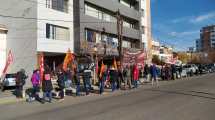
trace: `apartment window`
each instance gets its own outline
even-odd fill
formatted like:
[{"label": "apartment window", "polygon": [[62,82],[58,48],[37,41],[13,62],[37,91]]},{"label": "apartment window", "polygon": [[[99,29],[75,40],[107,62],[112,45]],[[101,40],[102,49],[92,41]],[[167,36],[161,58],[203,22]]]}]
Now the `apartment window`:
[{"label": "apartment window", "polygon": [[125,21],[123,21],[123,25],[124,27],[133,28],[134,30],[135,26],[134,23],[132,23],[128,21],[123,20]]},{"label": "apartment window", "polygon": [[70,35],[69,28],[59,26],[50,24],[46,24],[46,38],[56,40],[62,40],[69,41],[70,39]]},{"label": "apartment window", "polygon": [[68,0],[46,0],[46,6],[47,8],[51,8],[55,10],[58,10],[59,11],[68,13],[68,6],[69,8],[68,4]]},{"label": "apartment window", "polygon": [[119,3],[125,6],[133,9],[137,9],[138,11],[138,2],[135,0],[119,0]]},{"label": "apartment window", "polygon": [[144,17],[145,15],[145,10],[143,9],[141,9],[141,16]]},{"label": "apartment window", "polygon": [[92,42],[101,43],[102,39],[102,37],[101,33],[91,30],[87,29],[85,31],[85,37],[88,42]]},{"label": "apartment window", "polygon": [[85,14],[90,16],[93,17],[97,18],[98,19],[110,22],[116,22],[116,18],[111,15],[111,13],[107,12],[100,8],[95,6],[96,5],[90,5],[92,4],[85,3]]},{"label": "apartment window", "polygon": [[122,41],[122,47],[127,48],[131,48],[131,42],[127,41]]}]

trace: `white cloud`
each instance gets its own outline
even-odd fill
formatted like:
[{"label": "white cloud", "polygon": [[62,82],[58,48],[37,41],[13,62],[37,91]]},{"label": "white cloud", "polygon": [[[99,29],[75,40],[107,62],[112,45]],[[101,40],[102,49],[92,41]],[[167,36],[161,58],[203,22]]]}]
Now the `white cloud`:
[{"label": "white cloud", "polygon": [[211,12],[208,12],[208,13],[197,16],[187,16],[175,19],[170,22],[174,23],[187,22],[194,23],[198,23],[202,22],[206,20],[209,20],[215,18],[215,11]]},{"label": "white cloud", "polygon": [[187,17],[183,17],[179,18],[172,20],[172,23],[178,23],[183,22],[188,20],[186,19],[190,19]]},{"label": "white cloud", "polygon": [[175,37],[181,37],[188,36],[192,35],[199,34],[199,30],[195,30],[193,31],[188,31],[180,32],[176,32],[174,31],[169,33],[170,36]]},{"label": "white cloud", "polygon": [[215,18],[215,12],[210,12],[208,13],[203,15],[197,16],[190,20],[190,22],[195,23],[197,23],[207,20],[214,18]]}]

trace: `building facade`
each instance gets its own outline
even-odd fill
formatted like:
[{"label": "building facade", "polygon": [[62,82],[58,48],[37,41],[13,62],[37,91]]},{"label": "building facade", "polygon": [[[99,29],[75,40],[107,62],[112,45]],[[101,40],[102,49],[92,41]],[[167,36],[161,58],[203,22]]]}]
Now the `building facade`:
[{"label": "building facade", "polygon": [[[45,57],[45,63],[52,69],[54,69],[62,64],[65,54],[68,49],[77,54],[91,54],[95,53],[102,56],[119,56],[118,48],[119,44],[118,42],[117,19],[117,12],[120,13],[120,18],[123,22],[122,26],[122,47],[133,50],[142,50],[150,49],[151,37],[150,0],[36,0],[32,1],[28,0],[12,0],[8,1],[4,1],[4,4],[0,4],[0,36],[1,40],[0,53],[0,70],[2,70],[5,65],[6,57],[10,49],[14,57],[14,61],[7,72],[14,73],[23,68],[27,71],[28,75],[31,75],[33,69],[38,68],[39,54],[43,53]],[[97,51],[93,49],[96,45]]]},{"label": "building facade", "polygon": [[[118,50],[117,48],[119,44],[118,42],[117,19],[117,13],[119,10],[121,18],[123,22],[122,37],[123,35],[122,42],[122,47],[129,49],[143,49],[145,44],[146,46],[148,39],[146,34],[143,38],[143,31],[147,28],[142,27],[147,24],[149,24],[147,18],[141,15],[146,14],[147,16],[148,12],[144,11],[144,7],[141,5],[147,6],[145,1],[139,0],[74,0],[74,20],[76,21],[74,25],[75,45],[75,49],[76,53],[89,54],[93,54],[93,48],[95,45],[98,49],[97,54],[103,56],[118,56]],[[151,35],[148,31],[146,33]],[[147,8],[148,9],[151,7]]]},{"label": "building facade", "polygon": [[215,50],[215,25],[210,25],[212,26],[207,26],[202,28],[201,31],[200,38],[202,42],[202,51],[209,51],[213,50],[211,51]]},{"label": "building facade", "polygon": [[197,52],[200,52],[201,54],[201,58],[203,63],[211,63],[215,62],[215,25],[211,25],[209,26],[203,27],[200,31],[200,40],[199,38],[196,42],[196,48]]},{"label": "building facade", "polygon": [[[46,59],[46,61],[50,66],[59,64],[54,58],[62,55],[63,56],[69,48],[73,51],[74,40],[73,42],[73,33],[74,35],[73,28],[73,0],[37,0],[33,1],[19,0],[20,1],[13,0],[8,1],[4,1],[4,4],[0,4],[0,24],[4,25],[8,32],[4,34],[6,40],[0,40],[5,42],[3,47],[1,43],[1,49],[3,48],[5,52],[1,52],[0,55],[3,62],[1,64],[1,70],[5,63],[6,59],[5,54],[7,54],[10,49],[14,57],[14,61],[9,68],[9,73],[14,73],[23,68],[24,68],[30,76],[31,72],[38,67],[38,54],[43,52]],[[3,54],[5,56],[2,58]]]},{"label": "building facade", "polygon": [[202,43],[201,39],[197,39],[196,42],[196,51],[198,52],[202,51]]}]

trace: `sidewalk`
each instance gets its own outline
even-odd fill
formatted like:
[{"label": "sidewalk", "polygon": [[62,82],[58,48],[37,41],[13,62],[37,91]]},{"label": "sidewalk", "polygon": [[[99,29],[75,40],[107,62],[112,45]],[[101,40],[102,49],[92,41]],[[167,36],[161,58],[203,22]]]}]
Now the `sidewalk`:
[{"label": "sidewalk", "polygon": [[[17,99],[12,93],[12,91],[7,91],[3,92],[0,92],[0,105],[11,104],[21,102],[25,102],[26,100],[26,98],[21,99]],[[151,83],[152,82],[147,82],[149,83],[141,83],[143,84],[139,85],[139,88],[138,89],[126,90],[120,90],[113,93],[112,94],[111,89],[105,89],[105,91],[103,95],[104,96],[109,95],[107,96],[112,95],[117,95],[122,93],[126,93],[134,90],[143,89],[148,89],[153,88],[156,86],[152,86]],[[203,77],[204,75],[202,76],[195,76],[193,77],[180,79],[167,81],[159,81],[159,86],[167,85],[172,83],[174,82],[178,82],[191,79],[195,79],[197,77]],[[89,94],[89,97],[95,96],[99,96],[101,95],[96,92]],[[98,91],[99,90],[98,86],[94,86],[93,84],[92,88],[93,87],[95,91]],[[67,97],[66,98],[66,99],[70,97],[71,98],[77,98],[73,96],[69,96]],[[41,91],[40,96],[42,96],[42,92]],[[85,94],[83,91],[83,96],[80,97],[84,97],[84,93]],[[54,100],[53,103],[56,103],[54,102],[58,100]],[[75,90],[74,87],[73,90]],[[28,97],[27,94],[26,97]],[[88,97],[87,95],[86,97]]]}]

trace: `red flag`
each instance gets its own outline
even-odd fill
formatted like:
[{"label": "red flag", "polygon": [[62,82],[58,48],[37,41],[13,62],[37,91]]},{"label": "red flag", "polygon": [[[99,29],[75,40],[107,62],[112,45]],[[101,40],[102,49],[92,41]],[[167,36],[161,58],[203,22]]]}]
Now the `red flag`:
[{"label": "red flag", "polygon": [[40,76],[41,82],[43,80],[44,68],[44,55],[41,53],[39,60],[39,64],[40,72]]},{"label": "red flag", "polygon": [[9,66],[13,61],[13,57],[11,49],[8,54],[7,61],[6,59],[6,64],[3,70],[2,75],[6,74],[7,70]]},{"label": "red flag", "polygon": [[98,75],[99,70],[98,61],[96,58],[96,72]]}]

